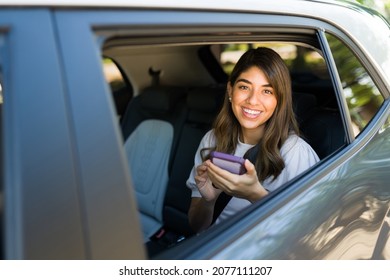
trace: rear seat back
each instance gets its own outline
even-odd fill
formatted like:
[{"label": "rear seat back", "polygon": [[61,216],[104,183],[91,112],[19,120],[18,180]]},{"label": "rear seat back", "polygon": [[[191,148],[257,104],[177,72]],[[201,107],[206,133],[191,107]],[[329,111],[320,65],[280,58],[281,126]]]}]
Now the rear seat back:
[{"label": "rear seat back", "polygon": [[131,101],[122,120],[121,124],[129,166],[130,172],[135,188],[137,198],[138,208],[140,213],[145,242],[156,232],[160,229],[163,223],[162,215],[164,198],[169,177],[169,161],[171,156],[176,149],[177,139],[186,116],[186,110],[184,106],[185,98],[185,90],[175,87],[149,87]]},{"label": "rear seat back", "polygon": [[172,123],[175,129],[180,129],[185,119],[186,113],[182,111],[185,110],[185,106],[186,89],[184,88],[172,86],[152,86],[144,89],[141,94],[135,97],[131,100],[121,121],[121,128],[124,139],[127,139],[128,137],[141,121],[148,119],[160,119]]},{"label": "rear seat back", "polygon": [[303,137],[311,146],[316,152],[320,159],[322,159],[329,155],[344,145],[346,141],[345,133],[340,113],[337,109],[325,108],[318,106],[315,95],[307,93],[293,93],[293,108]]},{"label": "rear seat back", "polygon": [[168,230],[183,234],[187,236],[193,234],[188,223],[188,210],[191,199],[191,192],[186,186],[186,181],[194,164],[194,157],[201,140],[207,131],[211,129],[214,120],[221,106],[225,92],[225,86],[212,86],[208,87],[200,87],[191,89],[188,94],[187,99],[187,104],[188,114],[181,133],[177,150],[173,159],[172,171],[168,186],[164,207],[164,225]]},{"label": "rear seat back", "polygon": [[292,96],[293,104],[293,108],[298,124],[300,125],[310,118],[313,114],[317,106],[317,101],[315,96],[311,94],[298,92],[293,92]]},{"label": "rear seat back", "polygon": [[316,152],[320,159],[324,158],[331,154],[346,144],[346,137],[344,128],[341,116],[339,111],[334,109],[324,108],[317,108],[311,117],[301,124],[301,130],[307,141]]}]

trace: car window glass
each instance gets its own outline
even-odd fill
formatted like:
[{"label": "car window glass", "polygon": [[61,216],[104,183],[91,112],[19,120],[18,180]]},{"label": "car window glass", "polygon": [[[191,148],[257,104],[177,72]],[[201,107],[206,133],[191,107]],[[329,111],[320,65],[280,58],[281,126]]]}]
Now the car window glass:
[{"label": "car window glass", "polygon": [[369,74],[349,48],[346,47],[342,42],[331,35],[327,34],[327,38],[338,72],[341,82],[351,118],[351,122],[355,136],[357,136],[366,126],[377,112],[384,100]]}]

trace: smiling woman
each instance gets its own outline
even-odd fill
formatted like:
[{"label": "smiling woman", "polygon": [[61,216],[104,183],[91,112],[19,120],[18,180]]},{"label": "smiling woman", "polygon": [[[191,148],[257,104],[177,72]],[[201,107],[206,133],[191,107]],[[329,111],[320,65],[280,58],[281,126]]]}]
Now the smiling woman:
[{"label": "smiling woman", "polygon": [[[303,139],[299,138],[299,132],[293,111],[292,102],[291,82],[288,69],[281,57],[274,50],[267,48],[251,49],[244,53],[236,64],[230,76],[223,106],[217,117],[212,130],[208,132],[201,142],[195,157],[195,165],[187,182],[188,187],[192,190],[192,199],[189,211],[189,221],[194,230],[198,232],[207,229],[213,221],[216,202],[219,197],[226,195],[233,197],[217,219],[216,223],[223,221],[251,204],[264,198],[269,192],[275,190],[313,165],[319,160],[315,152]],[[241,175],[233,174],[218,167],[209,160],[209,154],[203,158],[203,152],[215,151],[233,154],[241,157],[251,153],[251,160],[245,160],[246,173]]]}]

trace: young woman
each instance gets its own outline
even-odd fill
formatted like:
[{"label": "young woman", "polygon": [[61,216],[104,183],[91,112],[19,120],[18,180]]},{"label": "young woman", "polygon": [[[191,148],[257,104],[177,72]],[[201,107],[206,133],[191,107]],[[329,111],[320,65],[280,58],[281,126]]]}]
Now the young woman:
[{"label": "young woman", "polygon": [[[291,80],[288,69],[281,57],[271,49],[263,47],[249,50],[239,59],[232,72],[227,85],[227,91],[222,109],[217,117],[213,127],[202,139],[195,157],[195,164],[186,185],[192,190],[192,198],[189,213],[189,222],[194,231],[199,232],[206,229],[212,224],[216,200],[223,191],[232,197],[217,219],[216,223],[226,219],[238,211],[263,198],[268,194],[316,163],[319,159],[313,149],[300,137],[292,106]],[[254,162],[245,159],[246,174],[236,175],[220,168],[212,163],[209,158],[210,151],[218,151],[242,157],[248,152],[257,151]]]}]

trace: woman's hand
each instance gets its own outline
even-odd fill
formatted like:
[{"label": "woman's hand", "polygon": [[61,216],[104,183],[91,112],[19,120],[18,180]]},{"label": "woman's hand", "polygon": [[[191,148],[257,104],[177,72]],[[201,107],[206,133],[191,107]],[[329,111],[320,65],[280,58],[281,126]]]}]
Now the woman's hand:
[{"label": "woman's hand", "polygon": [[256,170],[254,165],[250,161],[246,159],[245,162],[245,166],[247,173],[240,175],[234,174],[228,171],[222,169],[215,165],[209,160],[203,163],[207,165],[207,176],[209,181],[211,181],[218,190],[223,191],[228,194],[235,197],[246,199],[252,203],[257,201],[266,196],[268,193],[260,183],[258,179]]},{"label": "woman's hand", "polygon": [[197,175],[195,177],[195,181],[197,185],[199,191],[206,202],[214,202],[222,191],[214,187],[211,181],[208,176],[208,164],[209,160],[202,164],[197,167],[196,170]]},{"label": "woman's hand", "polygon": [[206,161],[200,165],[196,167],[196,172],[195,181],[199,191],[202,197],[193,197],[191,200],[191,204],[188,212],[190,225],[195,232],[200,232],[208,228],[211,224],[213,220],[214,206],[216,201],[218,197],[222,191],[217,189],[213,186],[211,181],[208,176],[208,166]]}]

